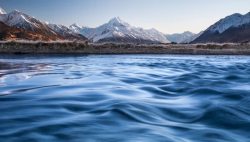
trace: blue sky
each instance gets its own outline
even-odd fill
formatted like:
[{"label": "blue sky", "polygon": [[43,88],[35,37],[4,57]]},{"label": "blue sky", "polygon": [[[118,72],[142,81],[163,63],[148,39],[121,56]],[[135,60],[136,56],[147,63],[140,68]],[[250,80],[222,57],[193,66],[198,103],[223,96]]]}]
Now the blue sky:
[{"label": "blue sky", "polygon": [[198,32],[205,29],[218,20],[228,15],[235,13],[239,13],[244,14],[250,11],[250,0],[0,0],[0,6],[8,12],[14,9],[22,11],[39,19],[53,23],[69,25],[77,22],[80,25],[91,27],[95,27],[104,23],[110,19],[118,16],[123,20],[135,26],[146,28],[154,28],[164,33],[173,33],[187,31]]}]

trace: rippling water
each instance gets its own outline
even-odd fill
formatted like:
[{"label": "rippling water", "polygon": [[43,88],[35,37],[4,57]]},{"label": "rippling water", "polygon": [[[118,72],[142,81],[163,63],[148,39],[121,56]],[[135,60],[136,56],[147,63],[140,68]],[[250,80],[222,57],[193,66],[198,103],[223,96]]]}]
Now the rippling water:
[{"label": "rippling water", "polygon": [[93,142],[97,141],[110,142],[209,142],[250,142],[250,57],[244,56],[190,56],[150,55],[124,55],[84,56],[18,56],[0,55],[0,141],[49,142],[64,141],[83,142]]}]

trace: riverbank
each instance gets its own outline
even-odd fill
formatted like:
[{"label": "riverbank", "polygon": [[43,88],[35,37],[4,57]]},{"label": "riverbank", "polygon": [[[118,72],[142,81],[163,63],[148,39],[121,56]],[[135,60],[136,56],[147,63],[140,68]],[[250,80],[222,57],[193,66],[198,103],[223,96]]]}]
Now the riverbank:
[{"label": "riverbank", "polygon": [[112,43],[100,44],[89,44],[85,42],[15,42],[0,42],[0,53],[5,54],[180,54],[203,55],[250,55],[250,44],[146,44],[116,44]]}]

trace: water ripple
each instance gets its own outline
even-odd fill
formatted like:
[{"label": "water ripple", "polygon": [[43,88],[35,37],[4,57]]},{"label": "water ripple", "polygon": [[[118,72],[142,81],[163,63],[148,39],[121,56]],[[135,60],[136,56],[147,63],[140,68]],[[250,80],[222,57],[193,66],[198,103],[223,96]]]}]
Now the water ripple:
[{"label": "water ripple", "polygon": [[115,142],[119,141],[123,142],[150,142],[154,141],[165,142],[250,142],[250,84],[250,58],[246,56],[193,56],[149,55],[132,55],[80,56],[62,56],[58,55],[52,56],[40,55],[36,56],[20,55],[4,56],[0,57],[0,130],[0,141],[71,141],[75,142],[84,141],[89,142],[102,141]]}]

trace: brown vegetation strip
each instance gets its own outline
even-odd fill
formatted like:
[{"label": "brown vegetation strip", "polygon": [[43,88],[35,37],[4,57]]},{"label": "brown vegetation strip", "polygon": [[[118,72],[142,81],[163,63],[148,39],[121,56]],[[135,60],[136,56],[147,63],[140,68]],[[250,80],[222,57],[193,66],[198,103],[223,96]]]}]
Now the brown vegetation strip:
[{"label": "brown vegetation strip", "polygon": [[203,55],[250,55],[250,44],[245,43],[243,44],[150,44],[146,45],[140,44],[116,44],[112,43],[100,44],[89,44],[85,42],[15,42],[0,42],[0,53],[17,54],[180,54]]}]

